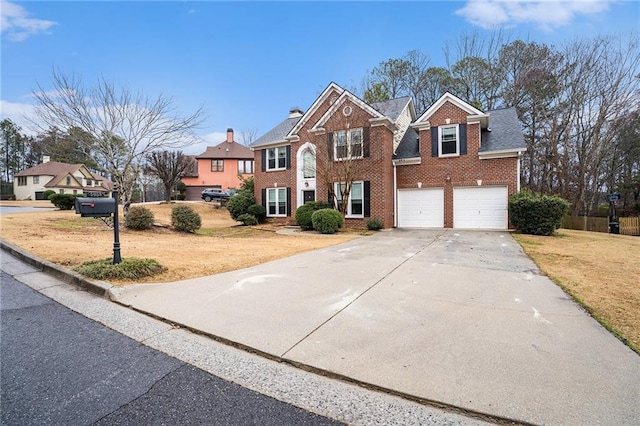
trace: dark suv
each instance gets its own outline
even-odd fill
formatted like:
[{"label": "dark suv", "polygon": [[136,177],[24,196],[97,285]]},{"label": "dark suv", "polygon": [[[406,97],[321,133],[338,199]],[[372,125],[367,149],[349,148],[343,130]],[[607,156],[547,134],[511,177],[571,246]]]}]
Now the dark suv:
[{"label": "dark suv", "polygon": [[201,192],[201,197],[204,201],[208,202],[215,201],[225,201],[229,199],[231,195],[229,193],[218,188],[207,188]]}]

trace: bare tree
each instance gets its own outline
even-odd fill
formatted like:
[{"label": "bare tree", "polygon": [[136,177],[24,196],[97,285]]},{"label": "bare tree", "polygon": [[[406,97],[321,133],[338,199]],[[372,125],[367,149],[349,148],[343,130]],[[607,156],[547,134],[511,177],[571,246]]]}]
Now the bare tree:
[{"label": "bare tree", "polygon": [[240,134],[241,140],[241,144],[245,146],[249,146],[256,138],[258,133],[258,129],[256,128],[248,128],[250,129],[245,129],[241,130]]},{"label": "bare tree", "polygon": [[104,79],[99,79],[94,87],[86,87],[80,78],[54,70],[53,75],[53,90],[46,91],[38,84],[38,91],[32,93],[37,102],[34,124],[46,128],[53,126],[64,128],[77,127],[92,136],[93,142],[90,147],[85,145],[86,153],[96,157],[97,163],[104,164],[120,189],[125,215],[128,213],[136,181],[146,154],[158,149],[179,148],[198,142],[193,132],[203,121],[203,112],[201,108],[194,113],[184,117],[176,113],[172,98],[162,95],[151,98],[123,86],[118,86]]},{"label": "bare tree", "polygon": [[189,164],[188,159],[183,155],[182,151],[153,151],[147,155],[148,165],[144,170],[158,177],[163,183],[165,191],[165,201],[168,202],[171,200],[171,194],[172,190],[180,180],[183,173]]}]

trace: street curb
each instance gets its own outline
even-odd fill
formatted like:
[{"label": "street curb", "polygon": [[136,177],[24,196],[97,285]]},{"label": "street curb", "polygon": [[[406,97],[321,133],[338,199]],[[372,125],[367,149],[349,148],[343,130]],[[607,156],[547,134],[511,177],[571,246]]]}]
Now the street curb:
[{"label": "street curb", "polygon": [[18,258],[22,261],[64,282],[84,289],[97,295],[110,299],[109,295],[111,290],[114,286],[106,282],[97,280],[93,280],[75,272],[61,267],[38,257],[20,248],[9,243],[0,238],[0,248]]}]

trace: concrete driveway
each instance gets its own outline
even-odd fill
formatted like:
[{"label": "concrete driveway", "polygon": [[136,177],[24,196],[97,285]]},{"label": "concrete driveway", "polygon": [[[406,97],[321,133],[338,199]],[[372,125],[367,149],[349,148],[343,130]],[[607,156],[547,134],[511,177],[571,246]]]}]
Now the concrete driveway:
[{"label": "concrete driveway", "polygon": [[168,284],[137,285],[113,290],[112,299],[140,310],[274,356],[399,393],[505,419],[542,424],[636,424],[640,414],[640,358],[598,324],[538,270],[508,233],[443,230],[394,230],[238,271]]}]

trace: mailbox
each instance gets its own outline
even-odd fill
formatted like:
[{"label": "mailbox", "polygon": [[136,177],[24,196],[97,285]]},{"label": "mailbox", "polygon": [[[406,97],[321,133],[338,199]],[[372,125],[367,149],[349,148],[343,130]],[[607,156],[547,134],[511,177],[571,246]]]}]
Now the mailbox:
[{"label": "mailbox", "polygon": [[75,199],[75,208],[76,214],[80,214],[83,217],[110,217],[116,210],[116,200],[113,198],[84,198],[80,197]]}]

